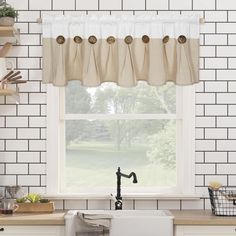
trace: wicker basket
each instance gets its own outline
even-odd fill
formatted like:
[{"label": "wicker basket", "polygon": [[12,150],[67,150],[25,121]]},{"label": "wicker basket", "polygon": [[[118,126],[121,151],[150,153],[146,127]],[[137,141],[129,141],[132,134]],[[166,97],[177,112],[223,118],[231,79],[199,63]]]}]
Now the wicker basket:
[{"label": "wicker basket", "polygon": [[210,197],[211,206],[212,210],[212,213],[218,216],[236,216],[236,188],[224,187],[222,187],[217,190],[210,188],[208,188],[209,193]]}]

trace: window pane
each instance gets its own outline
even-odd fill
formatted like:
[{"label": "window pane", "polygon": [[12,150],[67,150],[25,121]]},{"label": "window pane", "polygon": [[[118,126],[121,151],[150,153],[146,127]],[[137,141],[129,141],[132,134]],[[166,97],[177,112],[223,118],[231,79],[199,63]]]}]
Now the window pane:
[{"label": "window pane", "polygon": [[130,88],[123,88],[111,83],[105,83],[98,87],[94,88],[88,88],[81,86],[78,81],[71,81],[66,88],[66,114],[70,113],[74,114],[78,113],[83,114],[94,113],[105,114],[128,113],[136,113],[134,114],[143,113],[154,113],[158,114],[175,113],[176,109],[176,87],[171,83],[163,86],[157,87],[150,86],[143,82],[140,82],[136,87]]},{"label": "window pane", "polygon": [[[119,165],[124,173],[136,172],[138,179],[138,184],[134,187],[165,186],[176,186],[176,127],[175,121],[163,120],[81,120],[77,121],[66,121],[66,151],[64,169],[64,178],[66,189],[61,190],[75,192],[77,187],[116,187],[116,180],[115,171]],[[134,186],[131,180],[122,179],[123,186]]]}]

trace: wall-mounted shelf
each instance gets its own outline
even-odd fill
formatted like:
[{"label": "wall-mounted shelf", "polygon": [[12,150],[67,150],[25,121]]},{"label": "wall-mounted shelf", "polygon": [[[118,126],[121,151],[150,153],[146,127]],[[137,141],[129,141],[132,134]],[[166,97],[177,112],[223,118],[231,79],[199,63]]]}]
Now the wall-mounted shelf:
[{"label": "wall-mounted shelf", "polygon": [[[18,81],[22,78],[20,75],[20,71],[16,72],[13,71],[15,70],[12,70],[2,78],[0,78],[0,96],[11,96],[17,102],[15,103],[19,103],[19,90],[17,84],[20,83],[26,83],[26,81]],[[0,54],[1,60],[3,60],[12,46],[12,44],[19,44],[20,42],[20,30],[13,27],[0,26],[0,44],[4,44],[3,46],[0,50]],[[8,83],[9,84],[16,84],[16,88],[15,89],[7,88]]]},{"label": "wall-mounted shelf", "polygon": [[17,94],[15,93],[17,92],[12,89],[0,89],[0,96],[11,96],[15,94]]},{"label": "wall-mounted shelf", "polygon": [[6,27],[0,26],[0,43],[3,44],[7,42],[15,44],[19,44],[20,42],[20,30],[15,28],[16,27]]}]

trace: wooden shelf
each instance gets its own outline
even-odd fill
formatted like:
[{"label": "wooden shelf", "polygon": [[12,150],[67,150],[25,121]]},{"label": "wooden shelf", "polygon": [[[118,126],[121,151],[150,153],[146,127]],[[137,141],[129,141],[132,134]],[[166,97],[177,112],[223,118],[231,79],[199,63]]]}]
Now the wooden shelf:
[{"label": "wooden shelf", "polygon": [[12,89],[0,89],[0,96],[11,96],[17,93],[16,92],[16,91]]},{"label": "wooden shelf", "polygon": [[[12,44],[19,44],[20,42],[20,30],[15,28],[15,27],[0,26],[0,44],[4,44],[4,45],[1,49],[1,57],[5,57],[10,48],[11,48]],[[0,89],[0,96],[11,96],[16,102],[18,105],[20,99],[18,91],[18,87],[16,85],[16,89],[7,88],[5,89]],[[1,77],[0,79],[2,79]]]},{"label": "wooden shelf", "polygon": [[0,26],[0,41],[1,45],[3,43],[9,42],[15,44],[19,44],[20,42],[20,30],[15,28],[16,27],[9,27],[5,26],[7,27]]}]

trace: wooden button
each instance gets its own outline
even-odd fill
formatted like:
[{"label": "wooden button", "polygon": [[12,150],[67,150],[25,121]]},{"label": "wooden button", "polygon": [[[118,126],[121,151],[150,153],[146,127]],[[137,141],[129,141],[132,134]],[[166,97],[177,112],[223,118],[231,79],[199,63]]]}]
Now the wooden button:
[{"label": "wooden button", "polygon": [[56,40],[58,44],[64,44],[65,43],[65,39],[64,36],[61,35],[57,37]]},{"label": "wooden button", "polygon": [[74,38],[74,42],[78,44],[82,43],[83,39],[79,36],[75,36]]},{"label": "wooden button", "polygon": [[180,35],[178,38],[178,42],[181,44],[182,44],[186,43],[187,39],[184,35]]},{"label": "wooden button", "polygon": [[143,43],[145,43],[145,44],[149,43],[150,39],[149,36],[145,35],[143,35],[142,38]]},{"label": "wooden button", "polygon": [[109,44],[113,44],[115,41],[115,37],[111,36],[110,35],[107,39],[107,43]]},{"label": "wooden button", "polygon": [[131,44],[133,40],[132,36],[128,35],[130,36],[126,36],[124,40],[126,44]]},{"label": "wooden button", "polygon": [[162,40],[165,45],[169,40],[169,36],[167,35],[162,39],[164,40]]},{"label": "wooden button", "polygon": [[89,43],[94,44],[97,42],[97,38],[96,37],[92,35],[92,37],[91,35],[88,39]]}]

